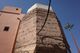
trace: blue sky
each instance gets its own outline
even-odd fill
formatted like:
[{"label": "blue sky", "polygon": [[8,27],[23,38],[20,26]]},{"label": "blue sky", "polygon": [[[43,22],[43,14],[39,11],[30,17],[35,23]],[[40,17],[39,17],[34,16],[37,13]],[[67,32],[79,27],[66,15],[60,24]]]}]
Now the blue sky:
[{"label": "blue sky", "polygon": [[[50,5],[54,8],[53,9],[56,13],[56,14],[58,17],[62,25],[64,28],[64,24],[66,24],[68,22],[72,23],[73,25],[74,23],[74,29],[73,27],[72,31],[74,35],[74,37],[75,37],[79,47],[80,49],[80,0],[52,0],[52,4]],[[22,8],[22,13],[26,13],[27,12],[28,8],[30,8],[33,4],[38,3],[48,4],[48,0],[0,0],[0,10],[5,6],[13,6]],[[71,36],[68,30],[65,30],[63,27],[64,30],[64,32],[66,36],[68,42],[71,48],[72,52],[73,53],[77,53],[77,50],[74,44]]]}]

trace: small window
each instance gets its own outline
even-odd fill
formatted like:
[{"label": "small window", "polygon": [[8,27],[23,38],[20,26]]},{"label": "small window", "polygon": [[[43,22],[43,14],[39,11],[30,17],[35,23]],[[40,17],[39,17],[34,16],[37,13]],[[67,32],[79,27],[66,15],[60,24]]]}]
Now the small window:
[{"label": "small window", "polygon": [[9,31],[9,26],[5,26],[4,29],[4,31]]}]

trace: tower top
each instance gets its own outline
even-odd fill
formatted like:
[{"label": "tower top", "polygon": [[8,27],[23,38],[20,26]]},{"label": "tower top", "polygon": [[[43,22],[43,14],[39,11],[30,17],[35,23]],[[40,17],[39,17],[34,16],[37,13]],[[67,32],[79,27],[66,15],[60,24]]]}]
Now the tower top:
[{"label": "tower top", "polygon": [[13,7],[9,6],[5,6],[7,7],[4,7],[2,11],[14,13],[21,13],[21,8]]},{"label": "tower top", "polygon": [[[30,8],[28,9],[27,13],[35,9],[36,8],[40,8],[48,10],[48,5],[40,4],[41,3],[37,3],[35,4]],[[50,5],[50,11],[53,11],[52,7]]]}]

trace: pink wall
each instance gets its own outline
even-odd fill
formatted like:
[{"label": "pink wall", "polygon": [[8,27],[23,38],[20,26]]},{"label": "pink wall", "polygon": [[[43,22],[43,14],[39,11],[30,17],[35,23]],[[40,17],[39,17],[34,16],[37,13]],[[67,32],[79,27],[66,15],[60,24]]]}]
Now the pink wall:
[{"label": "pink wall", "polygon": [[[12,50],[14,42],[16,35],[19,23],[19,20],[16,18],[21,18],[25,15],[23,14],[19,14],[21,15],[15,14],[6,13],[2,12],[3,13],[0,13],[1,14],[0,17],[0,53],[12,53]],[[9,26],[9,31],[4,31],[4,28],[5,26]]]}]

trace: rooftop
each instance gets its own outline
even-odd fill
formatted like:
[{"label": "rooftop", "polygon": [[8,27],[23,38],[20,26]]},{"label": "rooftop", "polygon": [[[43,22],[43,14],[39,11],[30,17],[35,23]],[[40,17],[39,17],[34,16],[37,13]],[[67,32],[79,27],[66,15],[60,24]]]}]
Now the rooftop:
[{"label": "rooftop", "polygon": [[[40,8],[48,10],[48,5],[40,4],[41,3],[37,3],[35,4],[30,8],[28,9],[27,13],[28,13],[34,9],[36,8]],[[50,11],[53,11],[52,7],[50,5]]]}]

